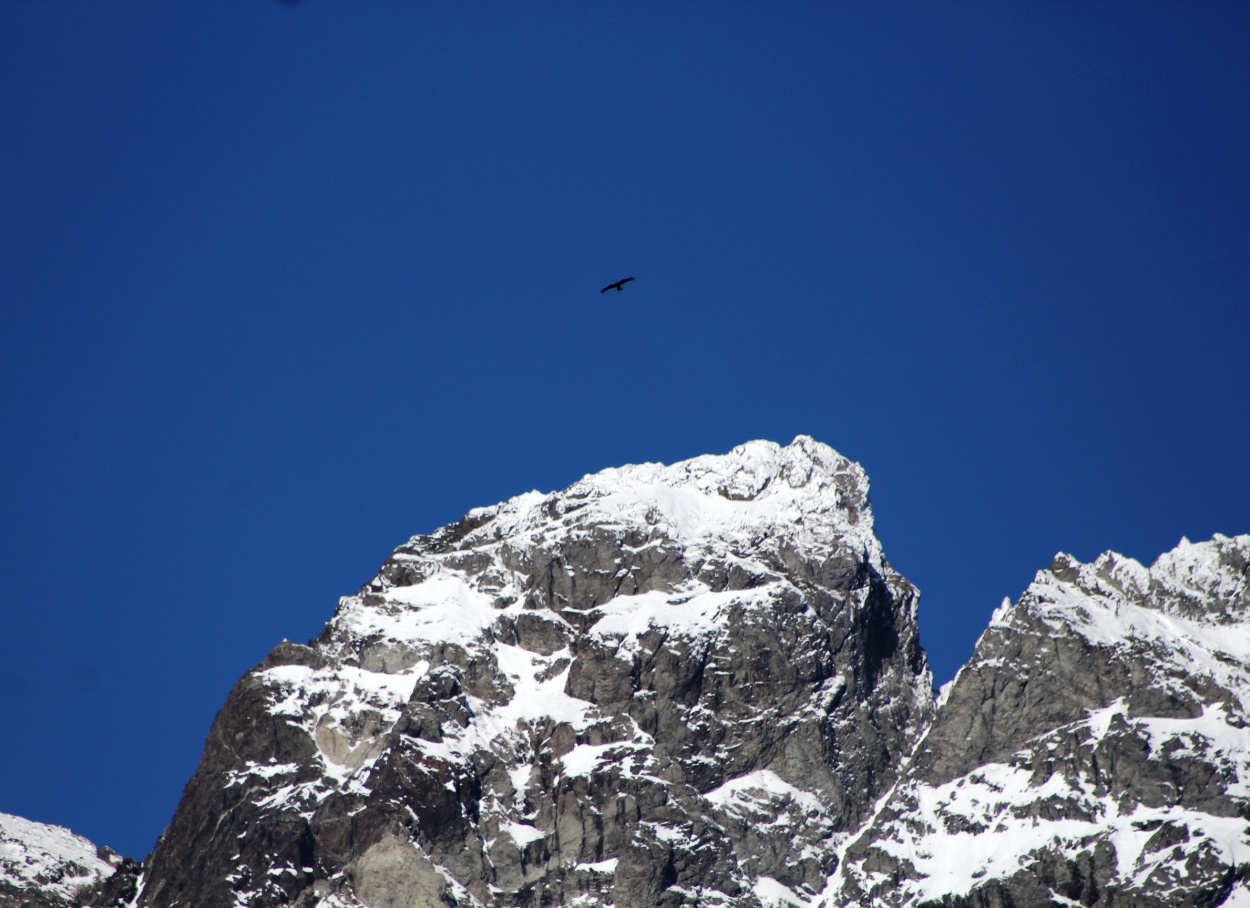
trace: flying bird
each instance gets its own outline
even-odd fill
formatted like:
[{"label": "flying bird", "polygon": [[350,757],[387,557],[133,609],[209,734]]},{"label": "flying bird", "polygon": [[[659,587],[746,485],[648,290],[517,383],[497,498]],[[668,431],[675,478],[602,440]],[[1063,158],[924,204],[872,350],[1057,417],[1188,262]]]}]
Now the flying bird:
[{"label": "flying bird", "polygon": [[627,277],[609,285],[603,288],[600,292],[603,293],[613,289],[619,291],[623,290],[623,285],[636,279],[633,277]]}]

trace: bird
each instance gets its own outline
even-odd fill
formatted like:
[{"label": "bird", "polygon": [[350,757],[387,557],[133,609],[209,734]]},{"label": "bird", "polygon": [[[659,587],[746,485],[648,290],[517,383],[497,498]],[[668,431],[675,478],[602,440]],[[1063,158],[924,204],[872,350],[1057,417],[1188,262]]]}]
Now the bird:
[{"label": "bird", "polygon": [[600,292],[603,293],[613,289],[619,291],[623,290],[623,285],[636,279],[633,277],[627,277],[602,288]]}]

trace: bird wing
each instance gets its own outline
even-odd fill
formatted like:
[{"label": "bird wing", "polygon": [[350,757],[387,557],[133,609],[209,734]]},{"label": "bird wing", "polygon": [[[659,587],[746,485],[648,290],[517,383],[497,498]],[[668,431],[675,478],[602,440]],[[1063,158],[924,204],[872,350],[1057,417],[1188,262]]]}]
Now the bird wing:
[{"label": "bird wing", "polygon": [[613,289],[621,290],[623,284],[634,280],[634,277],[628,277],[603,287],[600,292],[603,293]]}]

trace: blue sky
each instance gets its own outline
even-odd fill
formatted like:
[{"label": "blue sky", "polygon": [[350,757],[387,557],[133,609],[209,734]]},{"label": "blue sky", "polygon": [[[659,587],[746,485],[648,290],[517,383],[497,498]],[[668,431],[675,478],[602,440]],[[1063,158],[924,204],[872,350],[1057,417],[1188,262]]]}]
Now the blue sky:
[{"label": "blue sky", "polygon": [[[1087,561],[1110,548],[1148,562],[1181,538],[1250,532],[1250,7],[1242,3],[344,3],[96,3],[10,0],[0,5],[0,477],[0,686],[0,810],[62,825],[137,858],[151,849],[196,764],[210,722],[234,682],[282,638],[309,639],[400,541],[524,490],[555,490],[605,466],[722,452],[745,440],[810,434],[866,466],[886,556],[921,589],[921,633],[938,682],[950,679],[1003,596],[1015,597],[1060,549]],[[628,274],[638,280],[607,297],[598,288]]]}]

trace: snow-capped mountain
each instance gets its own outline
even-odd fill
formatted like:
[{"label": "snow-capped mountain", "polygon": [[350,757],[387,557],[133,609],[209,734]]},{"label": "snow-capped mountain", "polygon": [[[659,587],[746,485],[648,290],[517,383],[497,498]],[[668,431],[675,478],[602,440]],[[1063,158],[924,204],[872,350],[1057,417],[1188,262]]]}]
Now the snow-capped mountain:
[{"label": "snow-capped mountain", "polygon": [[230,692],[176,813],[146,865],[20,878],[0,871],[31,904],[110,906],[395,908],[577,905],[754,908],[862,906],[1250,905],[1250,535],[1182,544],[1147,567],[1111,553],[1086,566],[1062,554],[1019,598],[998,610],[968,663],[935,701],[916,623],[917,591],[887,563],[873,529],[865,472],[826,446],[802,436],[786,447],[754,441],[723,455],[605,470],[554,494],[526,493],[399,547],[307,646],[283,642]]},{"label": "snow-capped mountain", "polygon": [[873,821],[851,846],[824,904],[1099,905],[1169,906],[1250,904],[1250,610],[1250,536],[1217,537],[1206,543],[1183,542],[1149,567],[1110,552],[1089,565],[1060,554],[1013,606],[1005,602],[978,643],[972,658],[943,693],[943,702],[904,776]]},{"label": "snow-capped mountain", "polygon": [[532,493],[468,514],[462,522],[399,547],[358,595],[348,597],[312,646],[281,645],[236,687],[210,733],[204,758],[149,866],[142,905],[546,905],[778,904],[806,900],[820,892],[835,866],[834,843],[861,824],[886,790],[932,708],[931,681],[917,640],[915,591],[886,563],[873,532],[864,471],[826,447],[802,437],[786,448],[762,441],[670,466],[651,464],[603,471],[552,495]]},{"label": "snow-capped mountain", "polygon": [[123,859],[107,850],[98,849],[92,843],[64,828],[35,822],[0,812],[0,908],[18,908],[22,906],[57,908],[79,904],[78,897],[89,887],[110,876]]}]

